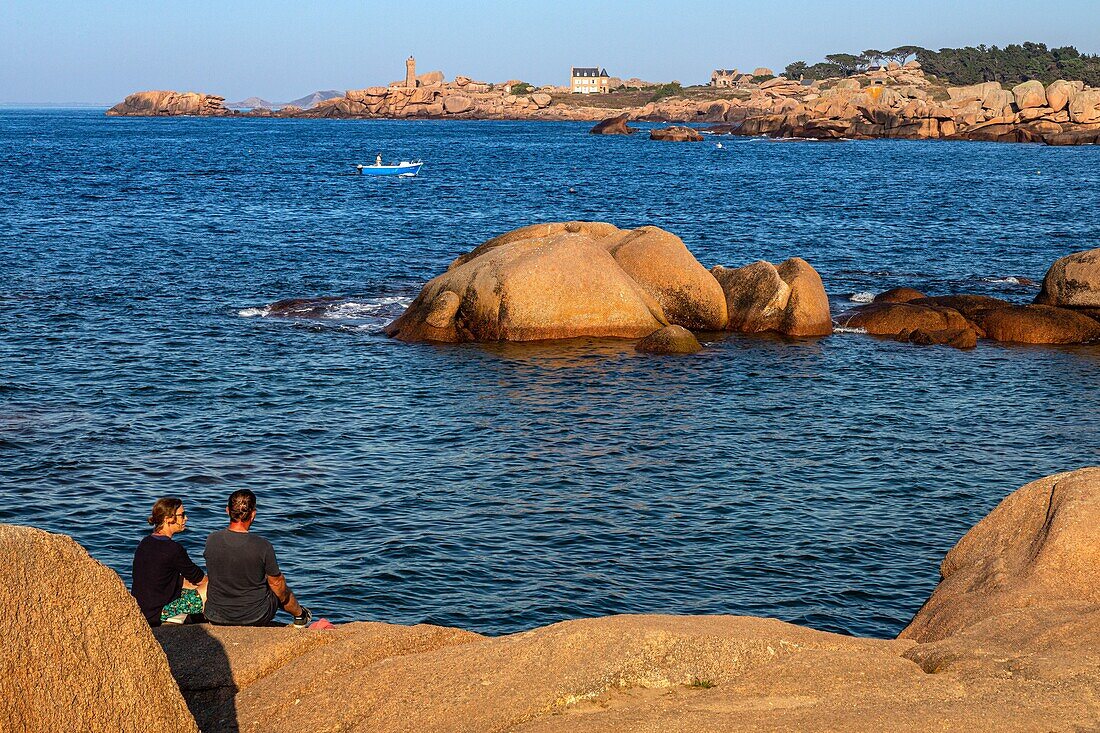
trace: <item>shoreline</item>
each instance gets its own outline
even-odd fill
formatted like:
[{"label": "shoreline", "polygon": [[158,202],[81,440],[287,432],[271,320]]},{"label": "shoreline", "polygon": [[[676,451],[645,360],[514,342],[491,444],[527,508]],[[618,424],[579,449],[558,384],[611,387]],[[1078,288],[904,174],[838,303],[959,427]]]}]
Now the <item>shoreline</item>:
[{"label": "shoreline", "polygon": [[[1100,90],[1087,87],[1083,82],[1059,80],[1047,85],[1032,80],[1005,90],[997,81],[956,88],[924,73],[917,62],[848,76],[805,83],[779,76],[730,87],[678,88],[670,93],[628,92],[588,95],[571,94],[552,87],[513,95],[507,85],[500,89],[461,76],[447,83],[440,74],[429,79],[347,91],[343,96],[323,100],[310,107],[256,108],[247,112],[226,108],[222,97],[205,93],[165,91],[136,92],[105,112],[107,116],[135,117],[184,116],[297,119],[413,119],[581,121],[599,123],[593,133],[630,135],[629,120],[688,125],[709,124],[728,134],[813,139],[933,139],[1044,143],[1051,145],[1084,145],[1100,143]],[[697,141],[697,135],[672,138]]]},{"label": "shoreline", "polygon": [[[1100,628],[1100,595],[1095,568],[1100,558],[1093,530],[1100,518],[1100,466],[1043,477],[1012,492],[960,539],[941,563],[941,581],[907,627],[894,639],[845,636],[756,616],[617,615],[565,621],[497,637],[427,624],[406,626],[360,620],[327,630],[189,625],[151,630],[116,573],[100,564],[72,539],[27,527],[0,524],[0,579],[33,578],[40,602],[25,605],[24,624],[0,648],[0,659],[18,653],[0,701],[0,720],[13,730],[134,729],[137,720],[157,729],[210,733],[291,733],[302,730],[393,731],[415,730],[609,733],[622,730],[743,731],[790,729],[809,731],[881,730],[888,724],[905,731],[994,729],[1041,730],[1087,728],[1100,720],[1100,652],[1092,641]],[[76,620],[61,612],[82,597],[88,614]],[[6,612],[23,601],[7,593],[0,601]],[[58,710],[53,703],[61,695],[75,703]]]}]

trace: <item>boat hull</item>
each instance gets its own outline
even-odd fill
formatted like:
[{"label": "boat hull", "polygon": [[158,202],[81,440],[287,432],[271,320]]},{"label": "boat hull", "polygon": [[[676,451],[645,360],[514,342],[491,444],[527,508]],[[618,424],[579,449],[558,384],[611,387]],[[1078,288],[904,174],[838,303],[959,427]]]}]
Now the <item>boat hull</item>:
[{"label": "boat hull", "polygon": [[376,165],[368,166],[363,166],[357,169],[364,175],[379,176],[416,176],[422,167],[422,163],[410,163],[390,166],[380,166]]}]

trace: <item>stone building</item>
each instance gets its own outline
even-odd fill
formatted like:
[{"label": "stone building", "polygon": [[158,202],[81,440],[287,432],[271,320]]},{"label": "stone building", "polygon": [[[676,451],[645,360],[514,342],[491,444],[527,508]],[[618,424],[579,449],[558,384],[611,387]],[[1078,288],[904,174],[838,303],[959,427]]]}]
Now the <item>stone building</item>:
[{"label": "stone building", "polygon": [[717,69],[712,72],[710,83],[711,87],[724,88],[729,88],[735,86],[741,74],[737,69]]},{"label": "stone building", "polygon": [[598,67],[571,67],[571,80],[570,87],[572,93],[590,94],[595,93],[607,93],[609,89],[610,78],[606,70]]}]

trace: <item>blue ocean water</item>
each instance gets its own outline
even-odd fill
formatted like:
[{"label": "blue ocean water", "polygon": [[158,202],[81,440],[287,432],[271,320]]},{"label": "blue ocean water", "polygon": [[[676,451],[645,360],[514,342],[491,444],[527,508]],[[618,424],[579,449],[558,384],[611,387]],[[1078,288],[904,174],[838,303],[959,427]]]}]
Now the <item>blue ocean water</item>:
[{"label": "blue ocean water", "polygon": [[[706,266],[803,256],[820,271],[837,312],[874,292],[905,284],[936,294],[973,291],[1027,302],[1053,259],[1100,243],[1100,149],[905,141],[824,143],[723,139],[724,147],[590,136],[575,123],[173,119],[107,119],[98,111],[8,111],[0,115],[0,519],[70,534],[128,581],[130,558],[156,496],[185,498],[192,528],[180,538],[197,559],[206,533],[224,525],[224,497],[245,486],[261,497],[256,530],[273,540],[291,586],[319,617],[449,624],[488,633],[510,632],[573,617],[629,612],[758,614],[859,635],[896,635],[935,586],[942,555],[1008,492],[1044,474],[1100,463],[1100,346],[1040,347],[982,344],[972,352],[910,346],[851,333],[804,340],[729,335],[690,358],[641,357],[629,342],[587,339],[555,343],[447,346],[402,344],[378,330],[457,255],[496,234],[533,222],[578,219],[664,227],[679,235]],[[422,157],[427,163],[418,179],[374,179],[349,174],[380,152],[387,158]],[[265,306],[281,298],[338,296],[319,318],[265,318]]]}]

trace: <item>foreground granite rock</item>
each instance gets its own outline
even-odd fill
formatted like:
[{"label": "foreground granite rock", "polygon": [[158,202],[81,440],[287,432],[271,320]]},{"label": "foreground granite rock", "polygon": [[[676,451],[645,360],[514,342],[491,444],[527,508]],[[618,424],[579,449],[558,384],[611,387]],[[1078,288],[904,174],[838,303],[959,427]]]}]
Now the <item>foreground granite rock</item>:
[{"label": "foreground granite rock", "polygon": [[570,621],[494,639],[440,627],[357,623],[331,631],[189,627],[157,630],[186,696],[207,733],[226,731],[292,733],[303,730],[480,732],[761,731],[1013,731],[1092,730],[1100,721],[1100,548],[1094,530],[1100,523],[1100,467],[1043,478],[1010,495],[945,557],[940,585],[898,640],[863,639],[820,632],[769,619],[727,616],[620,616]]},{"label": "foreground granite rock", "polygon": [[186,733],[198,730],[169,669],[168,663],[141,613],[116,573],[92,559],[73,539],[26,527],[0,525],[0,730],[6,733],[116,733],[120,731],[170,731]]},{"label": "foreground granite rock", "polygon": [[[1100,467],[1047,476],[1013,493],[963,537],[944,559],[940,585],[896,640],[865,639],[826,633],[769,619],[729,616],[617,616],[569,621],[495,639],[437,626],[352,623],[327,631],[286,628],[162,627],[154,631],[162,653],[116,575],[90,560],[72,540],[26,528],[0,527],[2,610],[13,614],[11,589],[19,589],[21,613],[36,599],[52,614],[27,626],[3,625],[4,694],[0,698],[0,728],[5,731],[140,730],[195,731],[195,719],[205,733],[395,732],[399,731],[553,733],[773,731],[1085,731],[1100,726],[1100,545]],[[96,604],[94,615],[72,616],[77,601]],[[118,628],[98,622],[99,613],[123,622]],[[165,654],[179,688],[166,678]],[[42,588],[42,595],[27,599],[27,588]],[[195,718],[182,709],[180,690]]]}]

